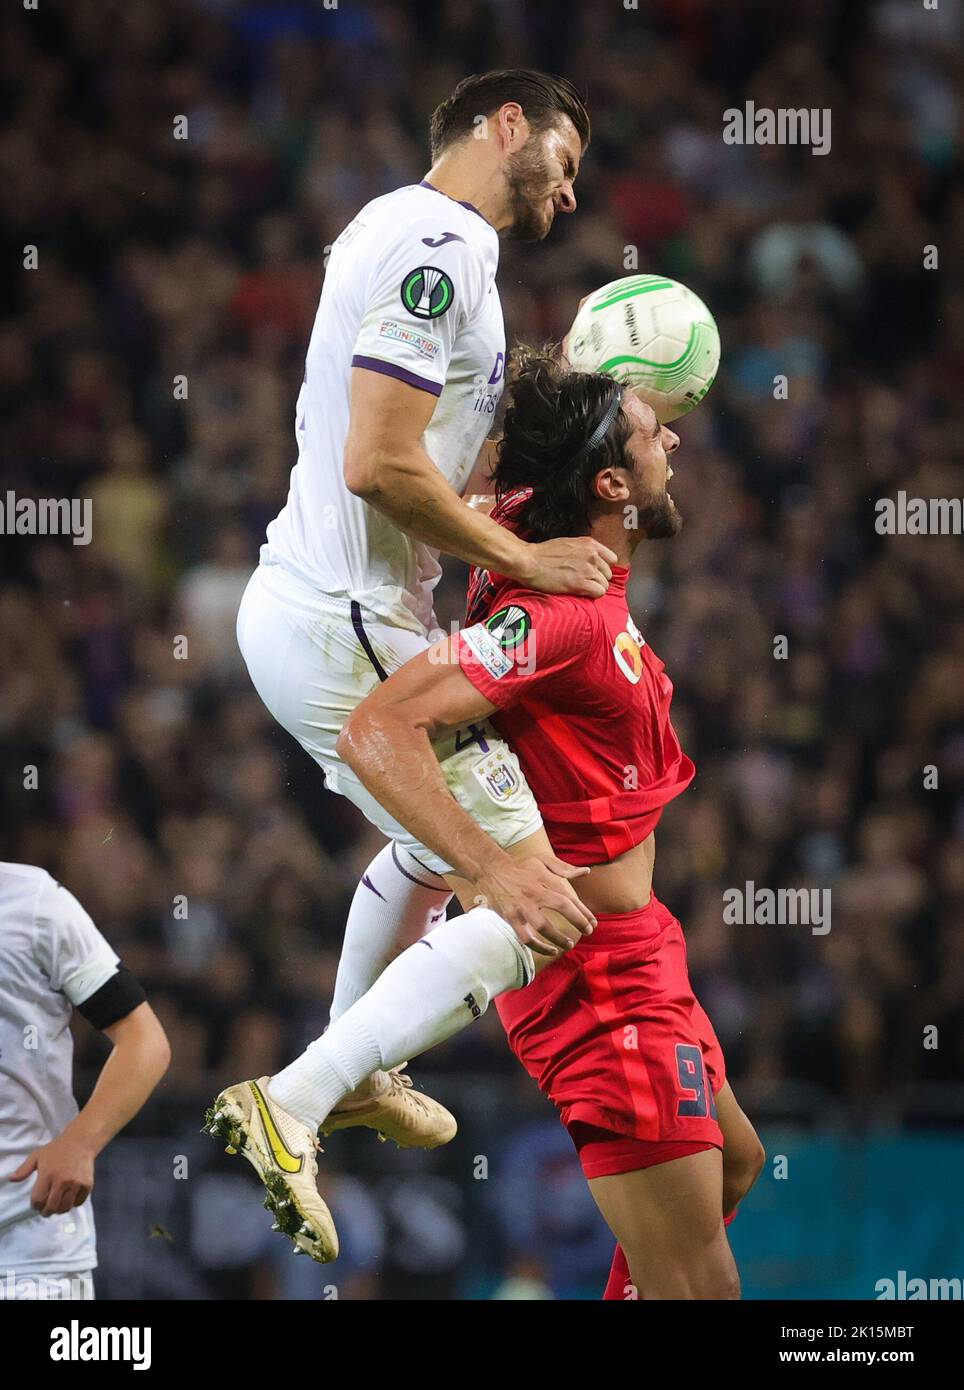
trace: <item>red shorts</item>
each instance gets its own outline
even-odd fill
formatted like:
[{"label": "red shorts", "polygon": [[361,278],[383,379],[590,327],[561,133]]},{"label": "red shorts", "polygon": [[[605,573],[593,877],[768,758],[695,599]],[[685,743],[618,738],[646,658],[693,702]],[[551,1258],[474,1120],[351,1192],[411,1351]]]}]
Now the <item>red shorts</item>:
[{"label": "red shorts", "polygon": [[527,987],[500,995],[495,1003],[514,1054],[556,1106],[578,1149],[587,1178],[629,1171],[709,1146],[723,1148],[723,1137],[716,1115],[715,1096],[726,1080],[722,1051],[709,1019],[691,991],[682,927],[655,896],[646,907],[626,914],[600,915],[594,933],[545,969]]}]

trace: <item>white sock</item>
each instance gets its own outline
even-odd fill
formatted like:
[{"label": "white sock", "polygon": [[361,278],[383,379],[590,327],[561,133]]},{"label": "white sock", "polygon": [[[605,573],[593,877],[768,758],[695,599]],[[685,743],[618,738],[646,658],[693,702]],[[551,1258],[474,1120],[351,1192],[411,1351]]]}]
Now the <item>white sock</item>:
[{"label": "white sock", "polygon": [[393,842],[384,848],[371,863],[356,889],[347,920],[330,1013],[332,1023],[365,994],[396,953],[399,941],[406,942],[422,936],[443,918],[452,895],[444,880],[419,864],[408,851]]},{"label": "white sock", "polygon": [[277,1102],[309,1128],[315,1129],[335,1106],[376,1068],[389,1069],[443,1041],[483,1014],[492,998],[506,990],[521,987],[533,978],[534,966],[530,950],[521,944],[509,924],[488,908],[477,908],[439,926],[389,964],[367,992],[293,1063],[270,1080],[270,1093]]}]

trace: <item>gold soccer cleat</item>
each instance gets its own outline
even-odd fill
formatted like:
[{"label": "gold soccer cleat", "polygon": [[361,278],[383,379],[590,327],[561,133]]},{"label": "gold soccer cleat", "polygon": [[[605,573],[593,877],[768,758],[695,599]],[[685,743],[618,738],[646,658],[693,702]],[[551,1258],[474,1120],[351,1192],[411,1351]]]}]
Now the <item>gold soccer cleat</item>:
[{"label": "gold soccer cleat", "polygon": [[329,1114],[318,1130],[324,1135],[360,1125],[376,1130],[382,1140],[392,1139],[400,1148],[433,1149],[451,1141],[457,1132],[457,1124],[451,1113],[436,1101],[414,1089],[412,1080],[398,1067],[388,1072],[380,1071],[373,1073],[371,1094],[358,1099],[344,1100]]},{"label": "gold soccer cleat", "polygon": [[306,1252],[319,1263],[329,1263],[338,1256],[338,1237],[330,1211],[316,1188],[318,1138],[268,1096],[268,1076],[231,1086],[221,1092],[206,1113],[203,1131],[223,1140],[229,1153],[241,1153],[255,1169],[266,1190],[264,1205],[276,1218],[275,1228],[293,1240],[296,1253]]}]

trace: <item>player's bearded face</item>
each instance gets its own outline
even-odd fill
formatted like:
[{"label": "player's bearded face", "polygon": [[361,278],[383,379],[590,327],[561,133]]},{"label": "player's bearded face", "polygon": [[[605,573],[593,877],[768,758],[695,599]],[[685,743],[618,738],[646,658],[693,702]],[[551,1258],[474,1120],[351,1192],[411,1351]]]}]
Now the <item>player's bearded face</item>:
[{"label": "player's bearded face", "polygon": [[551,228],[554,214],[550,157],[545,147],[544,136],[532,135],[520,150],[505,161],[504,170],[512,219],[507,235],[512,239],[532,241],[544,239]]},{"label": "player's bearded face", "polygon": [[632,467],[631,498],[635,510],[636,530],[639,536],[648,539],[663,539],[675,536],[682,527],[682,518],[668,490],[668,485],[673,473],[671,458],[679,444],[679,438],[667,427],[659,425],[651,407],[643,403],[632,391],[624,399],[624,411],[634,425],[634,431],[626,450]]},{"label": "player's bearded face", "polygon": [[639,532],[649,540],[663,539],[675,536],[682,527],[682,518],[668,492],[664,488],[662,492],[641,491],[636,501]]}]

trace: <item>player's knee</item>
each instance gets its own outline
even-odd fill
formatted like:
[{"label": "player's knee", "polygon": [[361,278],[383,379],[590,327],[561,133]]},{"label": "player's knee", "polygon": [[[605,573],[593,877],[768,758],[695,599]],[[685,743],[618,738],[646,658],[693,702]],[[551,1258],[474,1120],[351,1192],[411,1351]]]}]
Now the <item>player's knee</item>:
[{"label": "player's knee", "polygon": [[352,766],[352,759],[354,755],[354,747],[356,735],[364,721],[364,715],[359,715],[358,711],[354,710],[350,714],[338,735],[335,745],[335,753],[347,766]]},{"label": "player's knee", "polygon": [[760,1175],[764,1167],[766,1160],[766,1155],[765,1148],[757,1136],[753,1152],[752,1167],[752,1179],[750,1185],[751,1187]]},{"label": "player's knee", "polygon": [[754,1133],[754,1142],[750,1147],[743,1164],[742,1173],[743,1189],[744,1195],[752,1188],[762,1172],[766,1158],[765,1149],[758,1137]]},{"label": "player's knee", "polygon": [[472,972],[472,993],[475,1004],[481,1014],[485,1012],[492,998],[507,990],[519,988],[530,982],[534,974],[531,953],[518,939],[509,924],[488,908],[476,907],[463,915],[435,928],[421,939],[457,969],[465,969],[467,962]]},{"label": "player's knee", "polygon": [[724,1167],[725,1209],[728,1210],[742,1199],[750,1190],[762,1172],[766,1157],[765,1150],[758,1137],[754,1132],[752,1142],[742,1148],[738,1156],[732,1157],[725,1154]]}]

